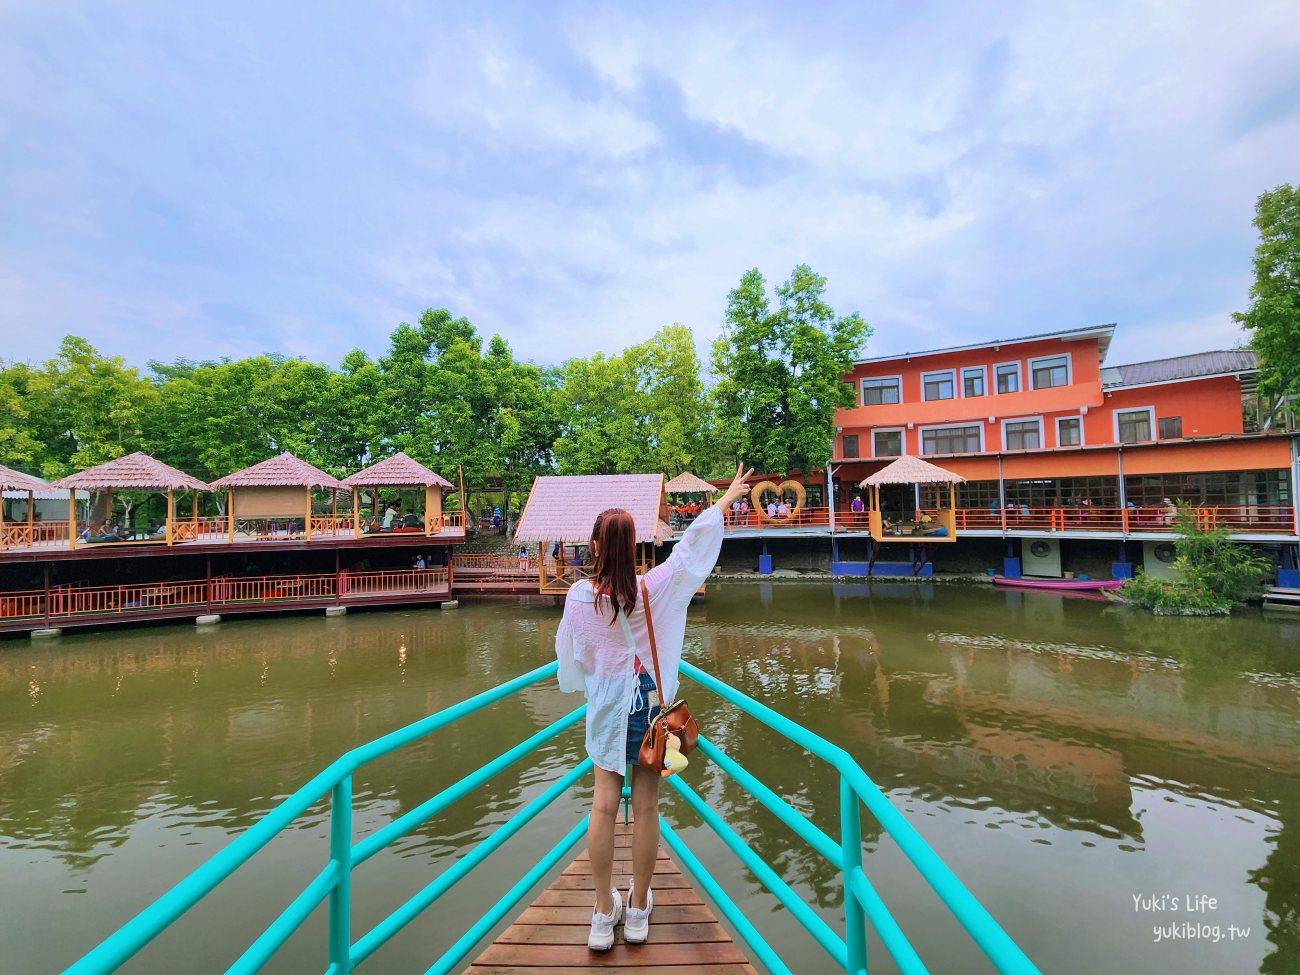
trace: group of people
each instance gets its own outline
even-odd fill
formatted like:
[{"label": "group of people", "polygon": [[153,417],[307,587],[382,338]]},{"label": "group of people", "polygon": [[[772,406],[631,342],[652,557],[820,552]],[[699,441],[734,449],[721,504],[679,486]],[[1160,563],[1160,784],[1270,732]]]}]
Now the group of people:
[{"label": "group of people", "polygon": [[704,510],[704,506],[697,500],[683,501],[669,501],[668,507],[670,519],[670,527],[675,530],[690,523]]}]

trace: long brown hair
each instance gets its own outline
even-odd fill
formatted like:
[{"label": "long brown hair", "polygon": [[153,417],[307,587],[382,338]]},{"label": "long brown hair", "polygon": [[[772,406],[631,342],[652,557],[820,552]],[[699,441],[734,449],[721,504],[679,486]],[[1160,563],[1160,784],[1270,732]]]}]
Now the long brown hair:
[{"label": "long brown hair", "polygon": [[635,540],[635,524],[629,511],[614,508],[605,510],[598,515],[593,526],[591,537],[595,551],[591,581],[597,592],[609,596],[613,606],[612,622],[617,620],[619,611],[630,616],[635,607],[637,586]]}]

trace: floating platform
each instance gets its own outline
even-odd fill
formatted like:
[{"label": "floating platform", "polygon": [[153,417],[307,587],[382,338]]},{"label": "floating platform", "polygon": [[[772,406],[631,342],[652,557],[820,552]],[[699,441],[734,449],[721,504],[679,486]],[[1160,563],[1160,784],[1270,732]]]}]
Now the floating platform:
[{"label": "floating platform", "polygon": [[[655,901],[647,944],[631,945],[624,943],[622,923],[615,929],[615,944],[608,952],[595,952],[586,947],[595,893],[586,849],[464,970],[465,975],[502,975],[535,972],[541,975],[573,975],[590,971],[619,972],[628,975],[683,975],[688,972],[706,975],[757,975],[753,965],[661,846],[658,854],[652,887]],[[631,873],[632,827],[619,819],[615,835],[614,883],[625,899]]]}]

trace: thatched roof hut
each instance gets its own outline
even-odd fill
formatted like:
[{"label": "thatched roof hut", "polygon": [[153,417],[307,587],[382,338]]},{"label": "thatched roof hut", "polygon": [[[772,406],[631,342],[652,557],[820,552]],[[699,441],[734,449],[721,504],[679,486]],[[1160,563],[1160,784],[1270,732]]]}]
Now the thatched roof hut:
[{"label": "thatched roof hut", "polygon": [[687,494],[705,494],[712,495],[722,490],[690,472],[683,472],[672,479],[665,486],[665,491],[670,494],[678,493]]},{"label": "thatched roof hut", "polygon": [[445,490],[455,490],[454,486],[440,475],[414,460],[401,451],[343,479],[342,484],[347,488],[370,487],[436,487]]},{"label": "thatched roof hut", "polygon": [[664,501],[664,480],[661,474],[624,475],[540,476],[536,478],[515,535],[518,542],[545,542],[584,543],[588,541],[597,515],[608,508],[624,508],[632,515],[636,528],[636,542],[651,543],[664,536],[660,515]]},{"label": "thatched roof hut", "polygon": [[142,452],[136,452],[63,478],[53,483],[53,488],[73,490],[91,490],[210,491],[209,485]]},{"label": "thatched roof hut", "polygon": [[316,488],[338,490],[343,489],[343,484],[331,475],[302,460],[286,450],[278,455],[241,470],[234,472],[212,482],[212,487],[217,489],[291,487]]},{"label": "thatched roof hut", "polygon": [[859,487],[876,487],[884,485],[911,484],[953,484],[964,483],[966,479],[961,476],[913,456],[903,456],[861,481]]}]

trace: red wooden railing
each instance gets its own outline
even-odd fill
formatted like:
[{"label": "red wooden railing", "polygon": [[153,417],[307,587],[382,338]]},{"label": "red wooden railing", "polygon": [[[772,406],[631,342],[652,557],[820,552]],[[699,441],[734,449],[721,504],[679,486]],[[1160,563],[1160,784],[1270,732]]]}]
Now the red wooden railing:
[{"label": "red wooden railing", "polygon": [[536,575],[538,570],[537,554],[532,553],[522,558],[516,555],[501,555],[477,553],[456,553],[451,561],[457,571],[463,570],[481,572],[490,572],[500,574],[525,574]]},{"label": "red wooden railing", "polygon": [[147,615],[176,608],[213,609],[228,606],[338,601],[355,596],[369,597],[418,593],[449,593],[451,580],[446,568],[242,577],[230,577],[111,586],[64,586],[0,594],[0,621],[42,619],[52,621],[79,617]]},{"label": "red wooden railing", "polygon": [[68,521],[50,521],[42,520],[30,522],[5,522],[0,533],[0,547],[6,548],[17,547],[35,547],[61,545],[66,546],[68,542]]}]

